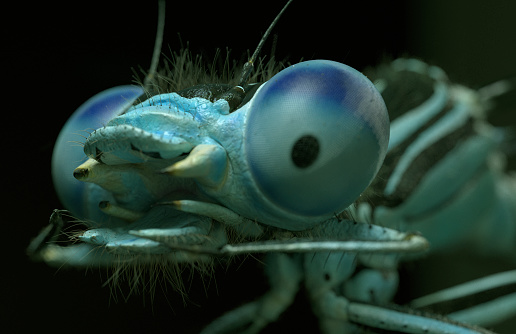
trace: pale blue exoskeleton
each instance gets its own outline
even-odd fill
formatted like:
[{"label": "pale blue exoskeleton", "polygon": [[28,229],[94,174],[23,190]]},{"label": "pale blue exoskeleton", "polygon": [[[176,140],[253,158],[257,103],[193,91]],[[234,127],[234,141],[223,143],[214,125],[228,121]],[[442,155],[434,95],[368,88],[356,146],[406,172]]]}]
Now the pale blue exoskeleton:
[{"label": "pale blue exoskeleton", "polygon": [[[315,60],[294,65],[282,71],[263,84],[248,84],[246,72],[238,86],[206,85],[155,96],[129,107],[142,90],[124,86],[99,94],[80,108],[65,127],[56,146],[53,171],[58,193],[69,210],[84,221],[89,229],[76,236],[81,242],[69,247],[56,246],[52,229],[43,233],[29,247],[46,261],[55,264],[84,265],[157,264],[167,267],[179,262],[197,263],[213,256],[271,252],[266,268],[272,289],[257,300],[227,313],[207,328],[206,332],[236,332],[243,324],[249,332],[256,332],[277,318],[292,303],[302,281],[324,332],[337,333],[365,326],[397,331],[442,333],[451,332],[477,333],[486,331],[428,317],[386,308],[397,288],[397,254],[421,252],[429,246],[422,236],[344,219],[341,213],[354,201],[364,204],[368,199],[358,197],[374,178],[390,148],[395,147],[407,127],[391,128],[394,140],[389,146],[389,122],[383,98],[367,78],[348,66],[331,61]],[[85,188],[70,178],[72,168],[84,161],[84,155],[72,156],[63,151],[69,140],[64,135],[95,127],[84,144],[84,152],[89,159],[73,170],[74,178],[89,183]],[[355,218],[371,218],[371,208],[363,204],[365,215],[358,206]],[[50,226],[58,230],[61,223],[60,212],[54,212]],[[228,242],[229,230],[238,236],[240,243]],[[103,109],[112,100],[119,101],[114,108]],[[247,242],[256,237],[263,238],[264,242]],[[415,201],[429,203],[423,195]],[[94,123],[80,123],[82,117]],[[107,118],[98,120],[98,111]],[[397,182],[395,175],[386,182]],[[428,116],[429,107],[421,111]],[[81,196],[74,200],[69,194]]]},{"label": "pale blue exoskeleton", "polygon": [[[318,60],[300,63],[285,69],[259,88],[251,100],[230,114],[227,100],[212,102],[199,98],[187,99],[175,93],[159,95],[135,106],[92,133],[85,143],[85,152],[88,156],[108,165],[172,159],[188,154],[185,158],[164,169],[171,176],[194,179],[202,191],[214,201],[249,219],[289,230],[304,230],[341,212],[352,203],[369,184],[382,164],[388,141],[388,118],[383,100],[370,81],[354,69],[336,62]],[[196,202],[189,202],[190,207],[196,206]],[[133,210],[138,206],[131,202]]]},{"label": "pale blue exoskeleton", "polygon": [[[319,60],[301,63],[285,69],[259,88],[251,99],[232,113],[228,101],[221,99],[214,102],[201,98],[187,98],[175,93],[158,95],[132,107],[92,133],[84,143],[84,152],[91,158],[76,169],[73,175],[80,180],[97,184],[110,192],[109,198],[95,197],[103,212],[117,219],[130,220],[133,224],[113,225],[116,229],[99,228],[88,231],[79,237],[83,241],[109,247],[139,249],[155,252],[166,252],[158,241],[183,233],[193,233],[179,219],[176,209],[193,214],[186,217],[207,216],[236,226],[239,220],[249,230],[243,235],[260,235],[256,222],[293,231],[305,230],[343,211],[369,184],[381,165],[388,141],[388,118],[382,99],[370,81],[354,69],[336,62]],[[195,224],[196,233],[208,235],[210,229]],[[157,220],[156,215],[168,217]],[[155,203],[172,204],[154,206]]]},{"label": "pale blue exoskeleton", "polygon": [[[307,255],[302,258],[273,255],[270,261],[271,279],[279,279],[268,294],[254,303],[232,312],[208,328],[207,332],[217,332],[218,328],[234,329],[236,318],[250,323],[250,332],[260,330],[271,319],[277,318],[290,303],[303,276],[323,328],[330,333],[346,328],[355,329],[356,325],[341,318],[333,319],[331,314],[340,310],[356,322],[376,326],[377,316],[362,320],[372,309],[334,294],[333,288],[345,288],[345,294],[368,303],[372,283],[386,287],[374,294],[375,302],[390,300],[397,284],[397,277],[388,278],[375,269],[353,278],[357,252],[365,251],[369,253],[414,252],[423,250],[428,246],[422,238],[371,225],[331,218],[343,210],[368,186],[381,165],[388,143],[388,119],[383,101],[371,82],[358,72],[343,64],[320,60],[301,63],[285,69],[259,88],[249,101],[232,112],[227,100],[221,99],[214,102],[199,97],[187,98],[175,93],[159,95],[130,108],[90,134],[83,148],[90,159],[75,170],[75,178],[95,183],[110,191],[114,202],[107,204],[100,198],[102,208],[109,215],[129,222],[124,226],[94,228],[78,237],[87,244],[103,246],[120,256],[123,252],[161,254],[167,254],[176,261],[193,259],[180,254],[206,237],[214,238],[209,226],[203,230],[199,220],[181,224],[185,218],[207,216],[236,227],[239,222],[250,223],[254,221],[292,231],[312,229],[314,235],[335,238],[336,243],[296,242],[290,250],[281,241],[275,251],[274,243],[223,246],[213,250],[213,254],[288,251],[298,252],[339,251],[328,261],[329,254]],[[359,260],[364,264],[392,272],[396,267],[396,257],[379,256]],[[442,322],[421,318],[409,319],[405,316],[402,321],[408,321],[415,327],[442,326]],[[316,188],[320,183],[341,201],[334,203]],[[185,216],[171,214],[176,208],[193,214]],[[279,303],[275,301],[278,294],[288,297]],[[330,203],[327,207],[322,202],[310,203],[321,198]],[[293,271],[283,272],[281,266],[293,267]],[[261,310],[262,306],[271,304],[275,308]],[[346,169],[353,177],[341,177]],[[92,261],[81,252],[83,262]],[[222,236],[217,244],[222,246],[225,241]],[[268,122],[272,118],[279,121],[275,124]],[[188,240],[184,247],[179,240]],[[289,282],[289,289],[281,282]],[[390,326],[401,326],[397,321]],[[284,196],[298,200],[289,201]],[[269,174],[276,170],[282,173]]]},{"label": "pale blue exoskeleton", "polygon": [[[158,95],[128,109],[128,105],[142,92],[132,87],[123,87],[101,93],[79,109],[64,128],[56,145],[53,161],[53,173],[58,193],[72,213],[85,221],[91,229],[78,236],[80,240],[93,245],[105,246],[115,252],[121,249],[161,253],[170,251],[162,247],[163,237],[172,245],[178,235],[208,235],[212,230],[204,215],[225,223],[238,221],[247,226],[244,235],[255,236],[262,232],[255,222],[295,231],[309,228],[343,211],[369,184],[381,165],[388,142],[388,117],[382,99],[370,81],[357,71],[345,65],[334,62],[319,60],[298,64],[286,69],[262,86],[246,83],[250,71],[245,69],[239,86],[232,88],[227,85],[203,88],[208,94],[196,95],[197,88],[169,94]],[[80,155],[68,156],[67,149],[70,134],[101,125],[98,129],[92,132],[84,144],[84,152],[90,158],[73,172],[74,178],[94,185],[86,187],[70,178],[70,165],[83,159]],[[92,120],[96,124],[82,124],[79,120],[93,116],[113,99],[122,104],[109,109],[106,118],[119,115],[107,122],[99,118]],[[81,262],[95,261],[93,256],[82,256]],[[249,63],[253,62],[262,44],[263,39]]]}]

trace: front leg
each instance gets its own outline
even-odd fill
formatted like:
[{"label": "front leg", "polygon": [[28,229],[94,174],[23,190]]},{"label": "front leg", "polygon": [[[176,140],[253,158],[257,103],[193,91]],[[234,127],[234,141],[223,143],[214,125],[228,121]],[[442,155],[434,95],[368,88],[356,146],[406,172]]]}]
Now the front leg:
[{"label": "front leg", "polygon": [[225,333],[259,333],[265,326],[277,320],[280,315],[291,305],[299,289],[299,284],[302,278],[302,272],[301,268],[300,257],[295,255],[294,256],[281,253],[269,254],[266,260],[266,272],[269,278],[271,288],[265,295],[254,301],[243,305],[225,314],[217,319],[203,330],[202,334]]},{"label": "front leg", "polygon": [[314,312],[317,315],[321,329],[325,333],[354,333],[358,331],[359,327],[347,321],[349,303],[348,299],[337,295],[333,290],[348,280],[355,270],[356,264],[356,253],[332,252],[319,252],[317,253],[309,253],[304,256],[305,284],[308,295],[311,301]]},{"label": "front leg", "polygon": [[307,278],[307,288],[312,299],[312,305],[319,318],[321,331],[328,334],[345,333],[368,333],[372,330],[386,330],[398,333],[412,333],[443,334],[447,333],[468,334],[494,334],[482,328],[461,323],[439,316],[425,314],[406,308],[391,306],[382,306],[349,300],[346,295],[340,295],[337,289],[331,289],[332,275],[339,275],[337,270],[333,271],[328,266],[326,271],[318,273],[319,279],[316,279],[316,273],[312,272],[314,279],[310,282]]}]

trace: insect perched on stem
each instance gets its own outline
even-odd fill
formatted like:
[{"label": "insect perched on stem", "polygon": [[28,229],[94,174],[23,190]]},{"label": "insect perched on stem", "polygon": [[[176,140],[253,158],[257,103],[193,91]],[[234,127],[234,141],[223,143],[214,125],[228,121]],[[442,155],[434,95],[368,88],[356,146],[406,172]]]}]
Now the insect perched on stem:
[{"label": "insect perched on stem", "polygon": [[[347,65],[327,60],[305,61],[282,70],[263,83],[250,76],[259,51],[279,15],[234,84],[208,83],[168,91],[158,85],[158,80],[174,81],[155,72],[156,59],[142,87],[130,86],[116,87],[94,96],[74,113],[60,134],[53,154],[53,178],[65,206],[88,227],[74,237],[80,242],[64,247],[56,243],[63,226],[62,212],[55,210],[49,226],[29,246],[33,256],[56,265],[91,266],[160,266],[173,275],[182,262],[210,270],[215,259],[244,254],[267,253],[266,268],[271,290],[255,301],[243,305],[221,316],[205,329],[205,333],[232,332],[258,332],[277,319],[291,305],[302,283],[323,331],[329,333],[387,330],[410,333],[488,333],[474,323],[486,324],[505,310],[509,316],[514,308],[500,304],[479,306],[487,318],[479,320],[474,306],[449,316],[462,322],[392,305],[398,282],[398,264],[427,250],[429,238],[433,251],[450,248],[453,243],[468,242],[485,249],[494,244],[481,231],[492,231],[492,223],[498,223],[496,230],[506,232],[493,249],[506,254],[514,250],[513,180],[504,174],[496,157],[504,134],[483,121],[487,95],[451,83],[440,69],[415,60],[399,59],[377,71],[374,82]],[[69,151],[70,133],[94,127],[79,151]],[[516,282],[514,271],[501,276],[488,277],[486,285],[491,288]],[[430,296],[413,301],[414,308],[424,307],[448,300],[448,296]],[[485,288],[462,286],[449,294],[484,292]],[[182,55],[176,57],[174,68],[181,70]],[[508,294],[503,302],[514,304],[516,297]],[[85,154],[87,158],[79,167],[75,164]]]}]

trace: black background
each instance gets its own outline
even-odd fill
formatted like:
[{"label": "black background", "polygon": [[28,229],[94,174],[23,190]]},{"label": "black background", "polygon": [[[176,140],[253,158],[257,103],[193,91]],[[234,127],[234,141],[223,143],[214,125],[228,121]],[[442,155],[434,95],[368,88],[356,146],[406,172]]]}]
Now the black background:
[{"label": "black background", "polygon": [[[215,280],[203,280],[196,274],[192,280],[189,299],[184,306],[182,298],[170,288],[165,294],[158,289],[152,301],[148,294],[133,296],[125,303],[120,292],[116,303],[108,287],[101,287],[109,276],[106,272],[92,269],[87,272],[52,268],[27,260],[25,249],[29,242],[47,222],[53,208],[61,208],[50,179],[50,159],[54,141],[68,116],[89,97],[107,88],[132,82],[132,67],[149,67],[156,30],[157,5],[154,1],[110,4],[90,1],[60,4],[26,3],[4,9],[2,23],[2,62],[3,94],[1,107],[2,123],[2,251],[3,259],[0,294],[0,322],[5,332],[25,332],[29,329],[51,330],[55,333],[68,332],[157,332],[196,333],[219,314],[259,295],[266,290],[266,280],[258,261],[247,259],[243,265],[218,270]],[[301,59],[328,59],[343,62],[358,69],[403,55],[416,56],[442,66],[455,80],[477,87],[495,80],[516,75],[516,4],[509,2],[456,1],[398,2],[377,1],[340,3],[323,0],[315,2],[294,1],[274,30],[278,36],[277,59],[288,57],[294,63]],[[198,1],[167,3],[165,51],[180,49],[178,31],[183,42],[189,41],[192,50],[206,52],[208,58],[218,48],[230,48],[237,59],[248,49],[254,50],[263,33],[283,5],[279,1],[261,2],[230,1],[203,3]],[[268,331],[317,329],[316,322],[303,307],[297,307]],[[450,262],[434,270],[436,281],[448,276],[458,277],[456,265]],[[498,117],[498,123],[512,123],[513,113]],[[270,41],[263,50],[267,55],[271,46]]]}]

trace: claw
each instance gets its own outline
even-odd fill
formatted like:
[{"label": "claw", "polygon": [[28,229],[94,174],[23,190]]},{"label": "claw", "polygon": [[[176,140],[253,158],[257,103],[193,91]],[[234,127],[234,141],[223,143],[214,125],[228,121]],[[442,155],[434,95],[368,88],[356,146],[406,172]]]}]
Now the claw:
[{"label": "claw", "polygon": [[78,237],[82,241],[91,244],[105,246],[110,251],[116,253],[120,253],[135,252],[139,253],[143,252],[156,254],[159,253],[167,253],[171,250],[157,242],[152,240],[140,238],[126,233],[119,233],[113,230],[104,228],[100,228],[98,229],[88,230]]},{"label": "claw", "polygon": [[189,177],[199,179],[198,181],[204,184],[215,186],[221,183],[225,177],[228,164],[226,153],[224,149],[217,145],[212,145],[202,144],[195,147],[185,159],[175,163],[168,167],[162,170],[162,172],[173,176],[182,177]]},{"label": "claw", "polygon": [[88,159],[88,160],[76,168],[73,172],[73,176],[80,181],[94,183],[111,192],[116,193],[126,192],[127,188],[122,179],[123,171],[131,169],[126,166],[111,166],[100,163],[93,159]]},{"label": "claw", "polygon": [[187,226],[189,227],[165,229],[156,229],[134,230],[129,231],[129,234],[142,238],[144,238],[164,243],[172,247],[179,244],[199,244],[211,238],[207,235],[209,231],[206,230],[197,226]]},{"label": "claw", "polygon": [[170,205],[180,211],[198,214],[212,218],[220,222],[231,226],[243,234],[250,237],[256,237],[262,234],[263,230],[260,225],[253,221],[237,214],[229,209],[216,204],[190,200],[180,200],[162,204]]},{"label": "claw", "polygon": [[[158,199],[162,197],[176,187],[177,180],[168,176],[157,172],[151,167],[134,164],[130,164],[108,165],[97,161],[93,159],[90,159],[75,169],[73,174],[76,179],[85,182],[93,183],[108,191],[112,197],[105,197],[97,196],[97,201],[102,201],[99,208],[103,212],[111,216],[117,217],[129,221],[134,221],[142,217],[142,212],[147,211],[150,205]],[[109,200],[109,204],[107,204],[106,200]]]},{"label": "claw", "polygon": [[106,228],[101,228],[97,229],[94,229],[86,231],[81,235],[77,238],[84,242],[91,244],[104,246],[105,245],[113,240],[120,238],[118,234],[114,231],[110,229]]},{"label": "claw", "polygon": [[140,212],[129,210],[120,206],[114,204],[108,201],[100,201],[99,206],[100,210],[108,215],[123,219],[124,220],[132,222],[137,220],[141,218],[144,214]]},{"label": "claw", "polygon": [[137,253],[148,253],[157,254],[170,253],[170,249],[164,246],[158,242],[152,240],[141,238],[137,238],[133,237],[133,238],[125,240],[111,242],[106,244],[105,247],[109,250],[118,253],[136,252]]}]

